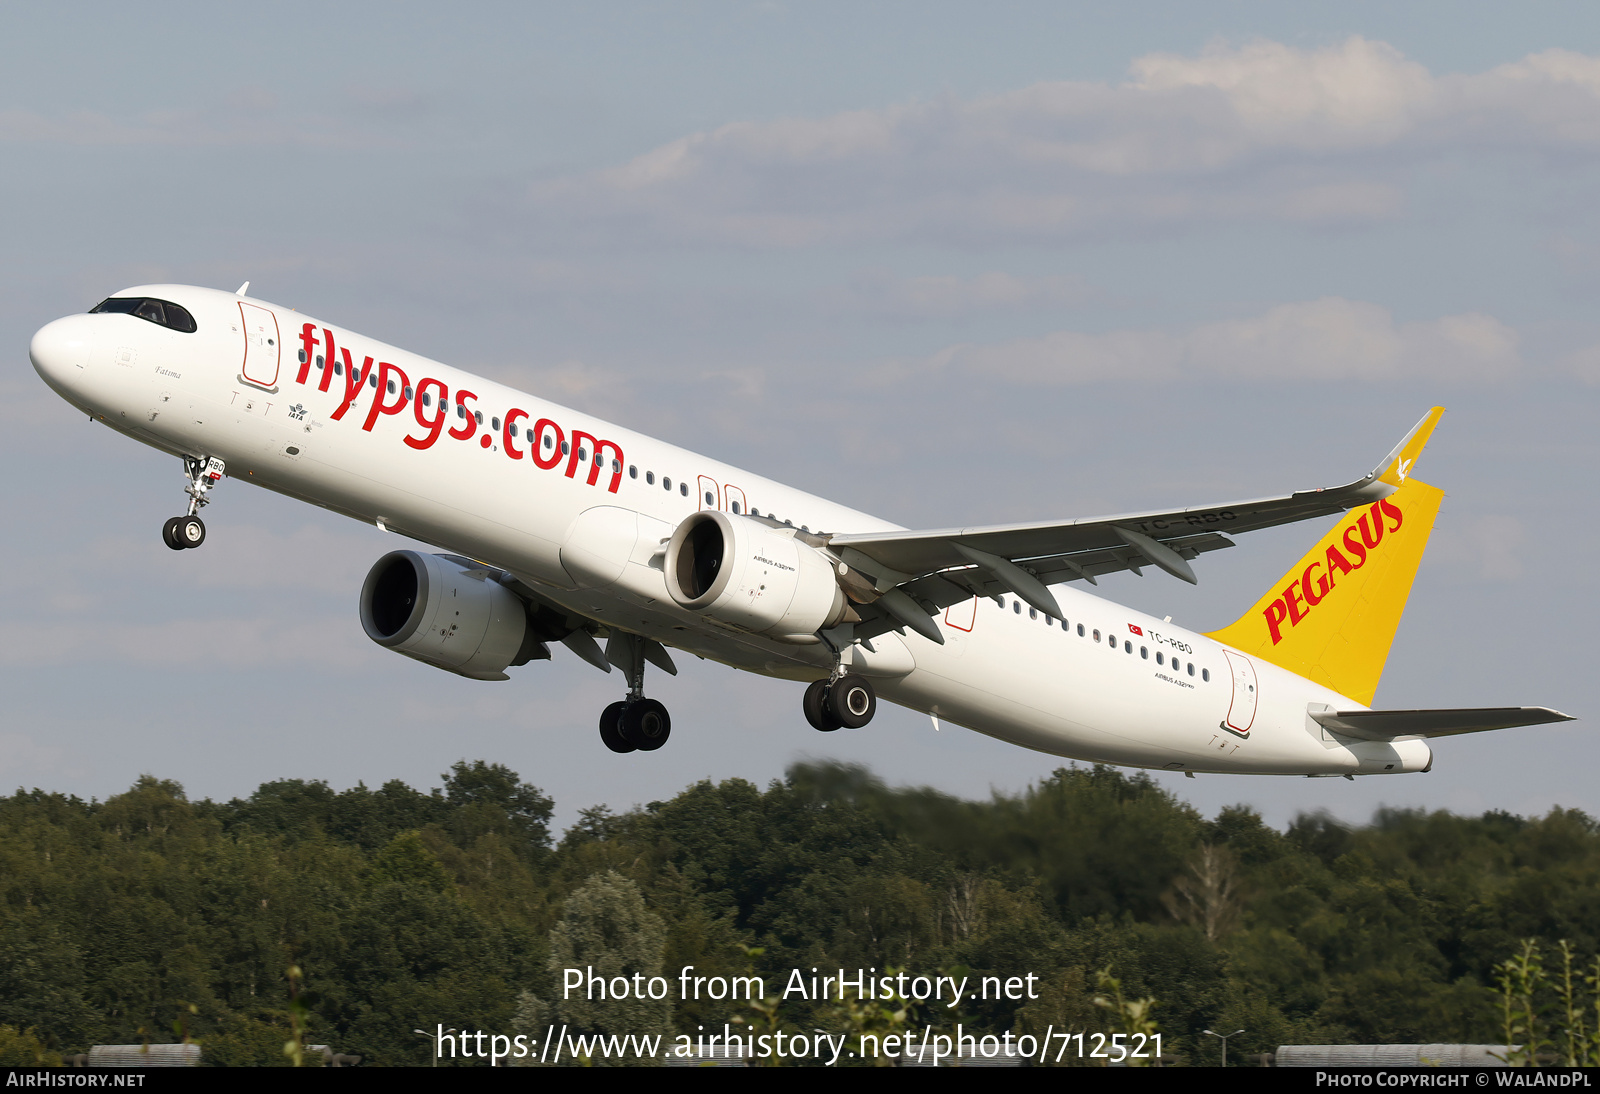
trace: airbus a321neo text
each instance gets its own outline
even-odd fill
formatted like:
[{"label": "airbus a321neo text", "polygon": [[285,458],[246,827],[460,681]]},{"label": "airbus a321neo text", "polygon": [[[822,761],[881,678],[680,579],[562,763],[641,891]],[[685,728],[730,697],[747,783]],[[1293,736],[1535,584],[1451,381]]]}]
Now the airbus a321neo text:
[{"label": "airbus a321neo text", "polygon": [[[881,698],[1031,749],[1081,760],[1168,770],[1323,776],[1429,771],[1434,737],[1567,719],[1548,708],[1370,710],[1370,704],[1443,494],[1410,474],[1443,409],[1433,408],[1370,473],[1344,486],[1218,505],[1086,519],[913,531],[248,295],[175,285],[132,287],[36,332],[29,351],[36,370],[59,395],[97,421],[183,460],[188,508],[165,522],[163,538],[175,550],[199,547],[207,536],[200,514],[223,478],[241,479],[442,548],[443,554],[396,550],[375,561],[359,593],[359,619],[373,642],[424,663],[474,679],[496,680],[561,645],[602,671],[620,668],[627,693],[600,714],[600,739],[615,753],[661,748],[672,730],[666,707],[645,695],[646,665],[675,674],[669,647],[771,677],[804,682],[803,715],[820,732],[867,726]],[[1233,625],[1197,634],[1085,592],[1107,573],[1153,569],[1193,583],[1192,561],[1245,531],[1330,515],[1338,522]]]}]

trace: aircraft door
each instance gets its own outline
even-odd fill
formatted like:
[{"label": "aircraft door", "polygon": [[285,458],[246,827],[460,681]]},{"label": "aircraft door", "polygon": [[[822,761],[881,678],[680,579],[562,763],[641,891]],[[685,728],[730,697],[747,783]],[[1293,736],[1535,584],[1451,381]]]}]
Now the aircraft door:
[{"label": "aircraft door", "polygon": [[1224,650],[1224,654],[1230,664],[1232,684],[1232,696],[1230,708],[1224,725],[1228,730],[1247,736],[1255,718],[1259,698],[1257,679],[1252,662],[1243,655]]},{"label": "aircraft door", "polygon": [[698,478],[698,510],[717,510],[721,508],[720,501],[720,490],[717,483],[712,479],[701,474]]},{"label": "aircraft door", "polygon": [[748,506],[742,489],[732,485],[725,484],[723,488],[723,500],[727,511],[737,515],[749,515]]},{"label": "aircraft door", "polygon": [[239,305],[243,322],[245,349],[242,378],[251,384],[272,390],[276,384],[279,368],[280,336],[275,315],[267,309],[240,301]]},{"label": "aircraft door", "polygon": [[970,633],[974,629],[978,597],[973,597],[960,603],[946,608],[945,615],[945,621],[948,626],[954,629]]}]

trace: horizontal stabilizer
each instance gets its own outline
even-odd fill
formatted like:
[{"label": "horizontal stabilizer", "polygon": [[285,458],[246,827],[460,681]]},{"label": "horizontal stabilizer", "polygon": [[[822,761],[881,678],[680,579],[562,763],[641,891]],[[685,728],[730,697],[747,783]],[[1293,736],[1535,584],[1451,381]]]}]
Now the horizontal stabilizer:
[{"label": "horizontal stabilizer", "polygon": [[1414,710],[1310,711],[1310,716],[1326,729],[1344,736],[1373,741],[1385,741],[1408,736],[1437,737],[1573,720],[1571,716],[1543,707]]}]

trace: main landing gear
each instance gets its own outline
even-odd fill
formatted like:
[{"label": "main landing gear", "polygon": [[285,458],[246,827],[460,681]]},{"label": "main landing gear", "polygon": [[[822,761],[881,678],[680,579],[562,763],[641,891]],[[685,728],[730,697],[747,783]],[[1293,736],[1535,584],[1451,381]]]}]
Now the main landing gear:
[{"label": "main landing gear", "polygon": [[843,673],[832,679],[815,681],[807,687],[803,701],[803,709],[806,719],[813,728],[823,732],[831,732],[841,728],[858,729],[868,724],[876,712],[876,696],[871,684],[865,677],[851,673]]},{"label": "main landing gear", "polygon": [[627,699],[607,705],[601,716],[599,726],[602,742],[613,752],[653,751],[662,747],[671,735],[671,718],[663,703],[643,696],[643,679],[647,640],[640,636],[614,631],[607,645],[607,657],[625,671],[628,683]]},{"label": "main landing gear", "polygon": [[179,550],[199,547],[206,539],[206,528],[198,513],[201,507],[209,503],[208,493],[225,473],[225,462],[217,458],[202,459],[185,456],[184,463],[189,482],[184,491],[191,497],[188,515],[168,519],[163,526],[163,540],[170,549]]},{"label": "main landing gear", "polygon": [[833,654],[833,667],[828,679],[815,681],[808,686],[803,699],[803,712],[809,724],[819,732],[832,732],[841,728],[858,729],[868,724],[876,712],[876,699],[873,687],[868,679],[851,671],[856,643],[853,627],[846,625],[819,633]]}]

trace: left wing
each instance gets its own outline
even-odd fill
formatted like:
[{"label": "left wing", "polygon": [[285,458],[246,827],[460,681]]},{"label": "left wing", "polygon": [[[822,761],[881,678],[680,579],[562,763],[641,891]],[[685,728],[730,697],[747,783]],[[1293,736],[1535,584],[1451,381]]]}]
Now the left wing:
[{"label": "left wing", "polygon": [[1404,481],[1444,410],[1435,406],[1370,473],[1346,485],[1218,505],[1065,521],[933,530],[831,535],[825,544],[866,581],[863,601],[878,605],[892,621],[874,631],[868,621],[863,636],[904,625],[940,644],[944,640],[929,616],[974,595],[989,596],[1010,592],[1043,613],[1059,618],[1063,613],[1047,585],[1081,579],[1095,585],[1098,575],[1152,565],[1193,584],[1197,580],[1188,562],[1203,553],[1235,545],[1229,535],[1338,513],[1389,496]]}]

